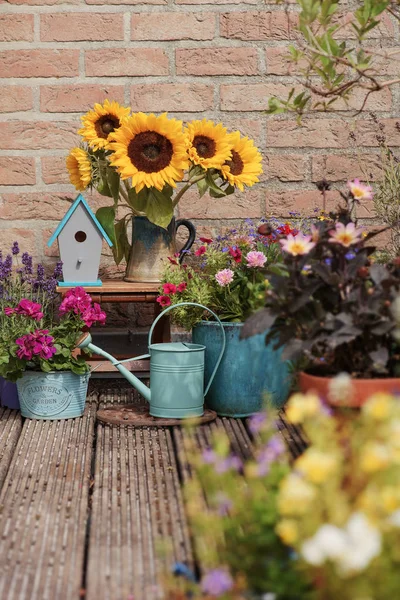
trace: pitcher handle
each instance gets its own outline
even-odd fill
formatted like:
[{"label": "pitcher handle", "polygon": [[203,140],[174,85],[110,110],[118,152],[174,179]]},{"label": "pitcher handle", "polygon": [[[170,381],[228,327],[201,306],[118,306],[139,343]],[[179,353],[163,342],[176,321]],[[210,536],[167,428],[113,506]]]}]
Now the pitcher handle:
[{"label": "pitcher handle", "polygon": [[226,342],[226,338],[225,331],[221,322],[217,315],[213,311],[207,307],[203,305],[197,303],[187,302],[183,302],[168,307],[157,316],[150,329],[148,339],[148,346],[150,349],[152,335],[155,327],[157,323],[160,319],[162,317],[171,310],[178,307],[185,306],[194,306],[205,309],[214,316],[220,326],[222,333],[222,348],[213,371],[211,375],[205,391],[203,396],[206,396],[214,378],[223,356],[225,350]]},{"label": "pitcher handle", "polygon": [[196,229],[192,222],[188,220],[184,219],[180,219],[176,221],[176,231],[181,225],[187,228],[189,232],[189,236],[186,242],[179,252],[179,256],[178,260],[180,265],[182,263],[185,257],[186,251],[190,249],[194,242],[196,237]]}]

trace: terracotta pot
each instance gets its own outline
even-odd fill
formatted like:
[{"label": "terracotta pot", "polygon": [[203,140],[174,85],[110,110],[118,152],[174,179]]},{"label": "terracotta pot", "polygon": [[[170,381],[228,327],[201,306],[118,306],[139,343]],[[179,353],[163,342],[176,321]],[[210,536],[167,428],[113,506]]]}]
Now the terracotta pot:
[{"label": "terracotta pot", "polygon": [[[376,378],[374,379],[352,379],[353,389],[353,397],[348,403],[344,404],[341,403],[340,406],[355,407],[361,407],[371,395],[377,392],[384,392],[400,394],[400,378]],[[321,377],[308,374],[304,372],[300,372],[299,377],[299,385],[300,389],[303,393],[313,390],[321,397],[325,399],[331,406],[333,403],[329,401],[328,392],[328,387],[333,377]]]}]

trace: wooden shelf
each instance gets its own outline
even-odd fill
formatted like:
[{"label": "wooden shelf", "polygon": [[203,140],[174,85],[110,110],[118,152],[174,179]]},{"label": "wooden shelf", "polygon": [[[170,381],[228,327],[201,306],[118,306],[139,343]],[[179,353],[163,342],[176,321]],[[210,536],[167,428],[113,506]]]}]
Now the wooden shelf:
[{"label": "wooden shelf", "polygon": [[[104,359],[100,360],[96,359],[90,359],[89,357],[86,361],[94,373],[108,373],[119,374],[118,369],[110,362]],[[143,360],[135,361],[128,361],[123,363],[124,367],[125,367],[130,371],[135,373],[138,372],[149,372],[150,368],[150,362],[148,358]]]}]

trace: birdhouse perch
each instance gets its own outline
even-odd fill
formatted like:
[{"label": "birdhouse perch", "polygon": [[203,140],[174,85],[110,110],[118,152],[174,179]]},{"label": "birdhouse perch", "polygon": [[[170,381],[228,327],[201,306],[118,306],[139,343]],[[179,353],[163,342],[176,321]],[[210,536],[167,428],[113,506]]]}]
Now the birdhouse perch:
[{"label": "birdhouse perch", "polygon": [[57,238],[60,256],[63,266],[63,281],[57,283],[61,286],[67,287],[78,286],[101,286],[102,282],[98,277],[103,237],[111,248],[113,244],[87,203],[80,193],[70,208],[47,243],[49,248]]}]

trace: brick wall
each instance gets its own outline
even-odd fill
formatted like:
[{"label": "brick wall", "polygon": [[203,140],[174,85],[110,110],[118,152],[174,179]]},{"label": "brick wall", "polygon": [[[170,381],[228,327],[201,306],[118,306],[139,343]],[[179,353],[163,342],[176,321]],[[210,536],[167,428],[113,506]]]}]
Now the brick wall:
[{"label": "brick wall", "polygon": [[[182,119],[209,117],[254,138],[263,153],[265,170],[261,183],[245,193],[219,200],[188,194],[180,205],[180,215],[193,219],[201,232],[214,234],[238,219],[266,215],[287,216],[289,211],[321,207],[321,198],[313,183],[324,176],[340,185],[348,178],[361,175],[359,161],[363,160],[373,175],[376,171],[374,161],[377,155],[376,124],[367,113],[354,117],[352,110],[360,106],[360,97],[334,115],[318,115],[305,119],[301,128],[292,117],[268,118],[264,113],[269,95],[286,93],[296,79],[285,57],[288,41],[295,38],[296,13],[293,6],[286,12],[280,5],[267,5],[260,0],[0,0],[0,219],[1,247],[7,247],[15,239],[25,239],[24,246],[39,258],[55,259],[56,247],[45,251],[45,243],[69,205],[65,198],[77,195],[69,183],[64,157],[78,140],[79,117],[94,104],[108,97],[142,111],[167,112]],[[399,91],[388,89],[371,97],[367,106],[385,126],[386,135],[392,146],[400,145],[400,132],[396,126]],[[369,44],[385,48],[398,45],[398,31],[394,22],[385,16],[378,30],[373,32]],[[398,71],[396,64],[382,64],[382,75],[390,77]],[[107,199],[86,194],[93,207],[108,203]],[[336,201],[338,194],[333,190],[327,195],[330,207]],[[372,218],[368,208],[362,208],[362,216]],[[112,261],[107,254],[102,264]],[[358,149],[352,139],[353,132],[356,136]]]}]

